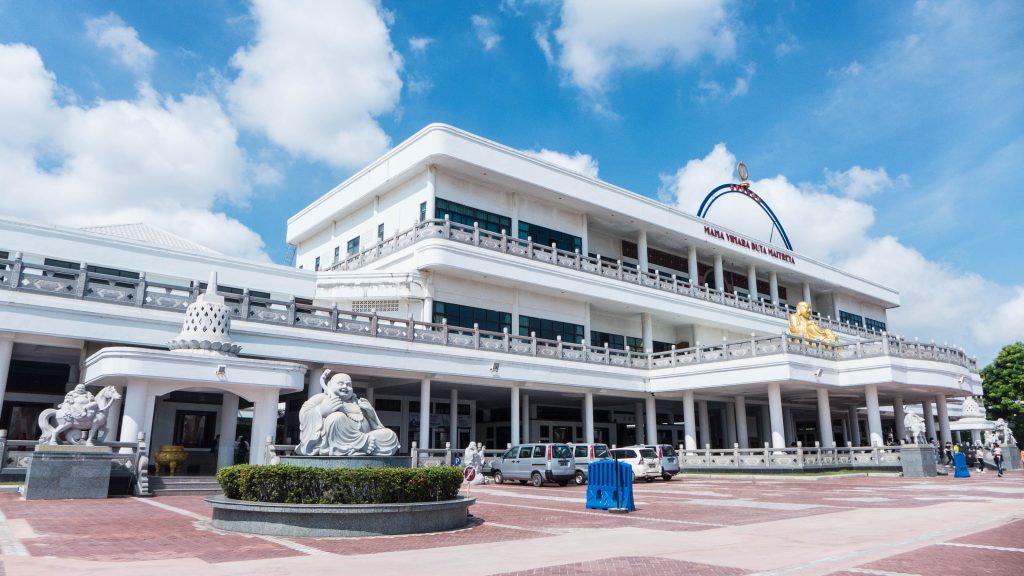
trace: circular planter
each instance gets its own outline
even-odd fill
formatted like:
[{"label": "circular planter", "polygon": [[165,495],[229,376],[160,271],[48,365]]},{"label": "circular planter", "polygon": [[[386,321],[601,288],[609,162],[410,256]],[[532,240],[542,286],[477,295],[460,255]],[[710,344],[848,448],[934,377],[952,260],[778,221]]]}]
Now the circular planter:
[{"label": "circular planter", "polygon": [[476,500],[472,497],[459,496],[450,501],[394,504],[339,505],[267,503],[230,499],[222,495],[208,496],[206,500],[213,508],[212,526],[219,529],[254,534],[295,537],[352,537],[411,534],[451,530],[464,527],[469,517],[468,509]]}]

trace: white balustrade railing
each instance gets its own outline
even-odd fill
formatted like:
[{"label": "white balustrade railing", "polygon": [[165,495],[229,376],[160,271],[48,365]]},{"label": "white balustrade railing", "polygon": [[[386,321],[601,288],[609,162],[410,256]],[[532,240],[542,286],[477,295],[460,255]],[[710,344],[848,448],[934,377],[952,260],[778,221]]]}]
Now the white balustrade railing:
[{"label": "white balustrade railing", "polygon": [[854,447],[850,445],[844,446],[822,447],[817,443],[812,447],[804,447],[798,442],[796,446],[785,448],[773,448],[766,444],[761,448],[740,448],[735,444],[733,448],[717,449],[709,448],[688,450],[681,445],[677,454],[681,468],[685,470],[750,470],[778,468],[807,470],[844,468],[901,469],[901,446]]}]

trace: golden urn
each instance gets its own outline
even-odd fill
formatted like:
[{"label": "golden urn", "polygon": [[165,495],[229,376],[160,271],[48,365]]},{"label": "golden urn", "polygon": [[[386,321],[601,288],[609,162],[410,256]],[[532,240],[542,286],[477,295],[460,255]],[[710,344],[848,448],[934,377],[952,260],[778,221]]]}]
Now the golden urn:
[{"label": "golden urn", "polygon": [[169,468],[169,475],[173,476],[177,474],[178,468],[187,460],[188,455],[183,446],[173,445],[163,445],[155,455],[155,475],[160,475],[162,466]]}]

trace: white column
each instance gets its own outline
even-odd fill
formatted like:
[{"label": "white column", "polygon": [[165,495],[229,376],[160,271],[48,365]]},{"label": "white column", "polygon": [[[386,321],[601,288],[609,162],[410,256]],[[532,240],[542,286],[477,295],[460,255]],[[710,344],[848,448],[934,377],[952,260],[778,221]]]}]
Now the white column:
[{"label": "white column", "polygon": [[237,430],[238,396],[232,393],[224,392],[218,429],[220,437],[217,458],[217,469],[232,465],[234,461],[234,443]]},{"label": "white column", "polygon": [[702,400],[697,402],[700,433],[700,447],[703,448],[711,443],[707,401]]},{"label": "white column", "polygon": [[634,406],[635,434],[635,444],[642,444],[644,441],[644,432],[645,428],[644,421],[644,402],[636,402]]},{"label": "white column", "polygon": [[430,397],[431,379],[421,379],[419,420],[419,442],[418,447],[421,449],[429,449],[431,436],[430,431]]},{"label": "white column", "polygon": [[788,407],[783,407],[783,421],[786,446],[791,445],[796,439],[796,428],[792,410]]},{"label": "white column", "polygon": [[818,389],[817,394],[819,438],[819,442],[823,448],[831,448],[834,443],[829,397],[827,389]]},{"label": "white column", "polygon": [[646,444],[657,444],[657,430],[656,407],[656,400],[654,396],[649,396],[645,399],[646,435]]},{"label": "white column", "polygon": [[769,383],[768,389],[768,393],[772,448],[786,448],[785,429],[783,415],[781,390],[781,386],[778,382]]},{"label": "white column", "polygon": [[950,428],[950,421],[949,421],[947,404],[945,396],[940,394],[936,396],[936,403],[942,443],[952,442],[952,438]]},{"label": "white column", "polygon": [[250,447],[249,464],[266,464],[267,446],[268,437],[276,443],[276,429],[279,399],[277,390],[269,390],[254,399],[252,429],[250,441]]},{"label": "white column", "polygon": [[[147,409],[147,400],[149,396],[149,386],[143,382],[129,382],[124,392],[124,412],[120,427],[119,442],[137,442],[139,432],[145,432],[145,425]],[[121,448],[121,453],[131,453],[131,448]],[[147,443],[151,443],[152,439],[147,435],[146,439]]]},{"label": "white column", "polygon": [[926,430],[926,441],[929,441],[933,439],[938,440],[935,429],[935,425],[932,408],[932,405],[930,401],[922,401],[922,411],[925,422]]},{"label": "white column", "polygon": [[696,427],[695,419],[694,398],[693,391],[685,391],[683,396],[684,412],[684,422],[685,448],[688,450],[693,450],[697,448]]},{"label": "white column", "polygon": [[521,400],[521,442],[526,443],[530,442],[531,435],[530,412],[530,398],[528,394],[523,394]]},{"label": "white column", "polygon": [[426,219],[433,219],[435,215],[436,197],[436,166],[430,165],[427,169],[427,200]]},{"label": "white column", "polygon": [[459,448],[458,444],[459,440],[458,435],[458,391],[454,386],[450,393],[450,427],[449,438],[453,449]]},{"label": "white column", "polygon": [[641,313],[642,329],[642,334],[644,346],[644,351],[647,353],[653,353],[653,324],[652,315],[647,312]]},{"label": "white column", "polygon": [[877,385],[872,384],[865,387],[865,393],[870,446],[884,446],[885,444],[882,429],[879,405],[877,391]]},{"label": "white column", "polygon": [[[513,238],[518,238],[519,220],[519,215],[518,194],[513,192],[511,195],[511,208],[512,208],[510,217],[512,229],[508,231],[508,235]],[[513,445],[517,442],[513,437]],[[517,327],[517,324],[513,325]]]},{"label": "white column", "polygon": [[14,342],[13,338],[0,338],[0,406],[2,406],[3,400],[5,393],[13,351],[13,346]]},{"label": "white column", "polygon": [[[803,301],[807,302],[808,304],[812,304],[811,299],[811,294],[810,287],[809,283],[805,282],[802,285]],[[813,304],[812,307],[813,309]]]},{"label": "white column", "polygon": [[758,301],[758,294],[756,272],[755,264],[750,264],[748,267],[748,289],[751,301]]},{"label": "white column", "polygon": [[307,398],[311,398],[316,395],[322,392],[320,380],[325,370],[325,367],[321,365],[311,365],[307,371],[308,377]]},{"label": "white column", "polygon": [[760,435],[761,443],[770,442],[772,439],[772,432],[770,422],[770,409],[769,405],[762,405],[760,412],[761,433]]},{"label": "white column", "polygon": [[642,229],[639,233],[637,242],[638,248],[638,267],[640,272],[648,272],[648,256],[647,233],[646,229]]},{"label": "white column", "polygon": [[745,402],[745,397],[737,394],[734,398],[735,414],[736,430],[737,440],[740,448],[749,448],[749,436],[747,426],[747,416]]},{"label": "white column", "polygon": [[897,442],[902,444],[906,437],[906,432],[904,422],[905,415],[902,397],[895,397],[893,400],[894,419],[895,431],[897,438]]},{"label": "white column", "polygon": [[594,423],[593,419],[594,415],[593,402],[593,394],[589,392],[584,393],[583,414],[583,418],[585,442],[589,444],[594,442]]},{"label": "white column", "polygon": [[424,271],[420,273],[424,276],[424,295],[421,313],[421,322],[433,322],[433,300],[433,278],[429,271]]},{"label": "white column", "polygon": [[690,246],[688,249],[688,270],[689,280],[691,284],[699,284],[697,252],[696,247]]},{"label": "white column", "polygon": [[725,419],[725,432],[724,436],[726,440],[726,448],[732,448],[737,443],[736,430],[735,405],[727,402],[725,405]]},{"label": "white column", "polygon": [[725,288],[724,281],[723,260],[721,255],[716,254],[714,257],[714,275],[715,289],[723,292]]},{"label": "white column", "polygon": [[520,443],[520,432],[519,417],[520,407],[519,388],[513,385],[510,390],[510,442],[514,445]]},{"label": "white column", "polygon": [[861,446],[862,442],[859,425],[858,408],[855,406],[851,406],[848,410],[848,422],[850,430],[850,440],[854,446]]},{"label": "white column", "polygon": [[776,271],[771,271],[769,274],[769,286],[771,302],[775,305],[779,305],[779,295],[777,274]]},{"label": "white column", "polygon": [[373,407],[375,407],[375,390],[372,385],[368,382],[366,387],[365,398],[369,403]]}]

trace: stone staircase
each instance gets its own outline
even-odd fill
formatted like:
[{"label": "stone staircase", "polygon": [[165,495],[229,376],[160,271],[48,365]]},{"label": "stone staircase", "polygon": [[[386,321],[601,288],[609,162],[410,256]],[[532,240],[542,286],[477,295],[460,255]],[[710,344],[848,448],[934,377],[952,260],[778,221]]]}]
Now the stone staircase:
[{"label": "stone staircase", "polygon": [[155,496],[210,495],[222,494],[219,484],[214,476],[149,476],[149,489],[151,494]]}]

